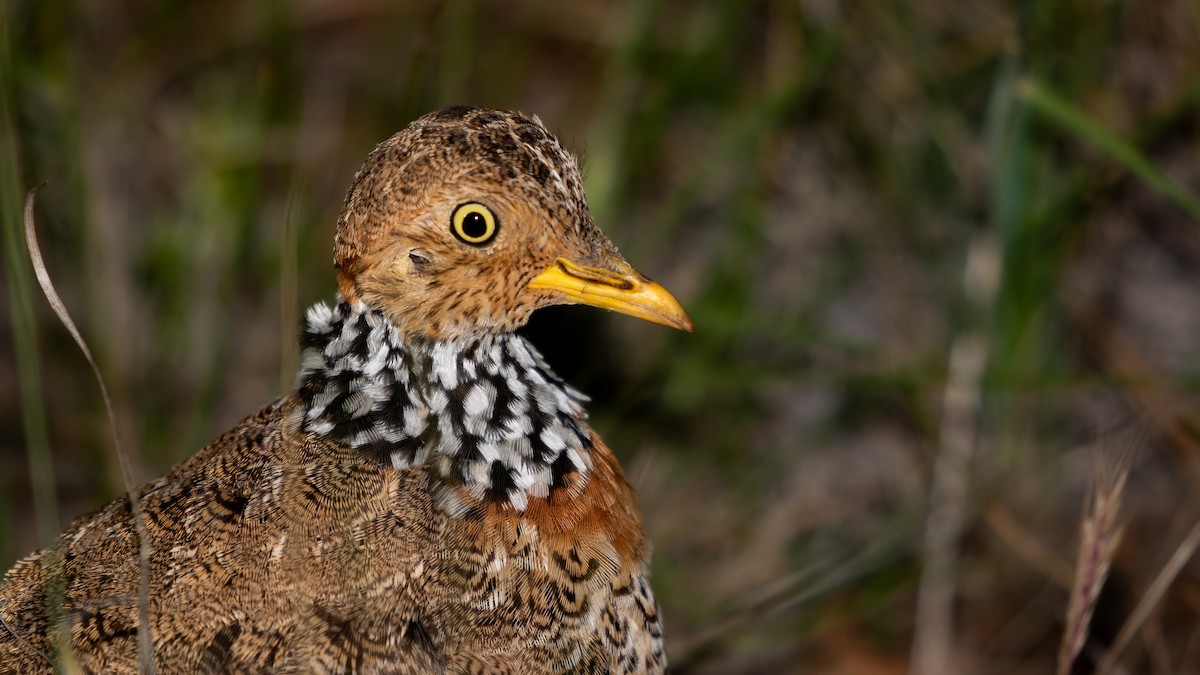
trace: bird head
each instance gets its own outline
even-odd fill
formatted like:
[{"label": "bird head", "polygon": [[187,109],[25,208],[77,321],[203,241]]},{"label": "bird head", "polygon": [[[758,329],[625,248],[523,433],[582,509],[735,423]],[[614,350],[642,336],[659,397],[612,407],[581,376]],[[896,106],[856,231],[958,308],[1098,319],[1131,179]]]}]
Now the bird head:
[{"label": "bird head", "polygon": [[364,302],[388,315],[405,334],[450,340],[482,333],[510,332],[524,324],[535,309],[556,304],[587,304],[691,332],[692,322],[673,295],[634,269],[596,226],[588,209],[577,164],[536,117],[481,108],[454,107],[427,114],[378,146],[368,157],[356,175],[337,226],[335,252],[339,291],[345,300]]}]

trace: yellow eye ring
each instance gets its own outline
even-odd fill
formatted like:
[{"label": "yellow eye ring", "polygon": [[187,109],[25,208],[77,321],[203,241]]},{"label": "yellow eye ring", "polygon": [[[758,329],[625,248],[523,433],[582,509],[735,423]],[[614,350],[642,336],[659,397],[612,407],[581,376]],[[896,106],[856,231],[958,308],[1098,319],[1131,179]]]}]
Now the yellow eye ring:
[{"label": "yellow eye ring", "polygon": [[495,215],[488,207],[476,202],[470,202],[457,206],[451,217],[451,230],[456,237],[467,244],[478,246],[485,244],[495,237],[499,224]]}]

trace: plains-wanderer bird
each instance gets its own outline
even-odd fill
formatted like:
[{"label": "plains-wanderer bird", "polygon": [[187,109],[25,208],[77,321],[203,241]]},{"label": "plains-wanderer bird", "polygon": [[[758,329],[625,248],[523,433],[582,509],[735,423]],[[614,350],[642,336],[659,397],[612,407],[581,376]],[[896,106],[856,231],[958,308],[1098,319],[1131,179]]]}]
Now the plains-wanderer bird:
[{"label": "plains-wanderer bird", "polygon": [[[138,488],[148,557],[148,593],[140,593],[139,531],[127,496],[71,524],[51,546],[18,562],[0,582],[0,673],[118,673],[654,673],[665,669],[661,616],[648,580],[648,548],[636,499],[613,454],[586,422],[585,397],[558,378],[532,345],[516,332],[539,307],[584,303],[689,331],[693,323],[672,295],[629,265],[592,221],[576,162],[535,116],[458,106],[424,116],[375,148],[357,173],[337,223],[334,250],[338,298],[308,310],[302,330],[300,368],[291,391],[241,422],[164,476]],[[148,618],[149,644],[139,649],[143,613]]]}]

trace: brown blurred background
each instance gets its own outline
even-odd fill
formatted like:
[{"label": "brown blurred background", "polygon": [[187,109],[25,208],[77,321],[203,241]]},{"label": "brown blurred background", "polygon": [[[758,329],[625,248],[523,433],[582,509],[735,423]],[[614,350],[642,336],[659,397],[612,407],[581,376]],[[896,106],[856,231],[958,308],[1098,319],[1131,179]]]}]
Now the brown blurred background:
[{"label": "brown blurred background", "polygon": [[425,111],[459,102],[535,112],[581,157],[594,215],[631,262],[672,289],[692,312],[698,331],[690,336],[587,309],[546,310],[527,330],[562,376],[593,396],[592,417],[638,489],[655,549],[654,575],[675,670],[688,673],[1053,673],[1065,631],[1086,498],[1112,494],[1112,475],[1127,480],[1114,523],[1126,527],[1074,673],[1088,673],[1111,651],[1116,672],[1200,673],[1200,563],[1192,560],[1200,512],[1200,8],[1194,0],[1045,2],[760,0],[238,2],[7,0],[0,58],[0,200],[5,226],[0,336],[0,567],[49,542],[62,525],[123,492],[104,410],[88,367],[34,286],[18,230],[23,193],[43,180],[36,215],[47,266],[104,370],[140,482],[156,476],[289,386],[296,361],[295,333],[303,307],[333,297],[332,225],[354,171],[373,146]]}]

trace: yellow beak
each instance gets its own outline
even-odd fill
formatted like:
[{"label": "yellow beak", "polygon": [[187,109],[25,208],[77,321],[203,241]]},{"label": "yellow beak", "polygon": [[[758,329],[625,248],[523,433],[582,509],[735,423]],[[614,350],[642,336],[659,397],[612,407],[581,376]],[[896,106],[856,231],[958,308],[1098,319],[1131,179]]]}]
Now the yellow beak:
[{"label": "yellow beak", "polygon": [[690,332],[694,331],[693,323],[681,305],[665,288],[644,276],[622,260],[613,260],[613,269],[582,265],[561,257],[530,283],[529,289],[546,289],[561,292],[569,303],[583,304],[611,310],[670,327]]}]

